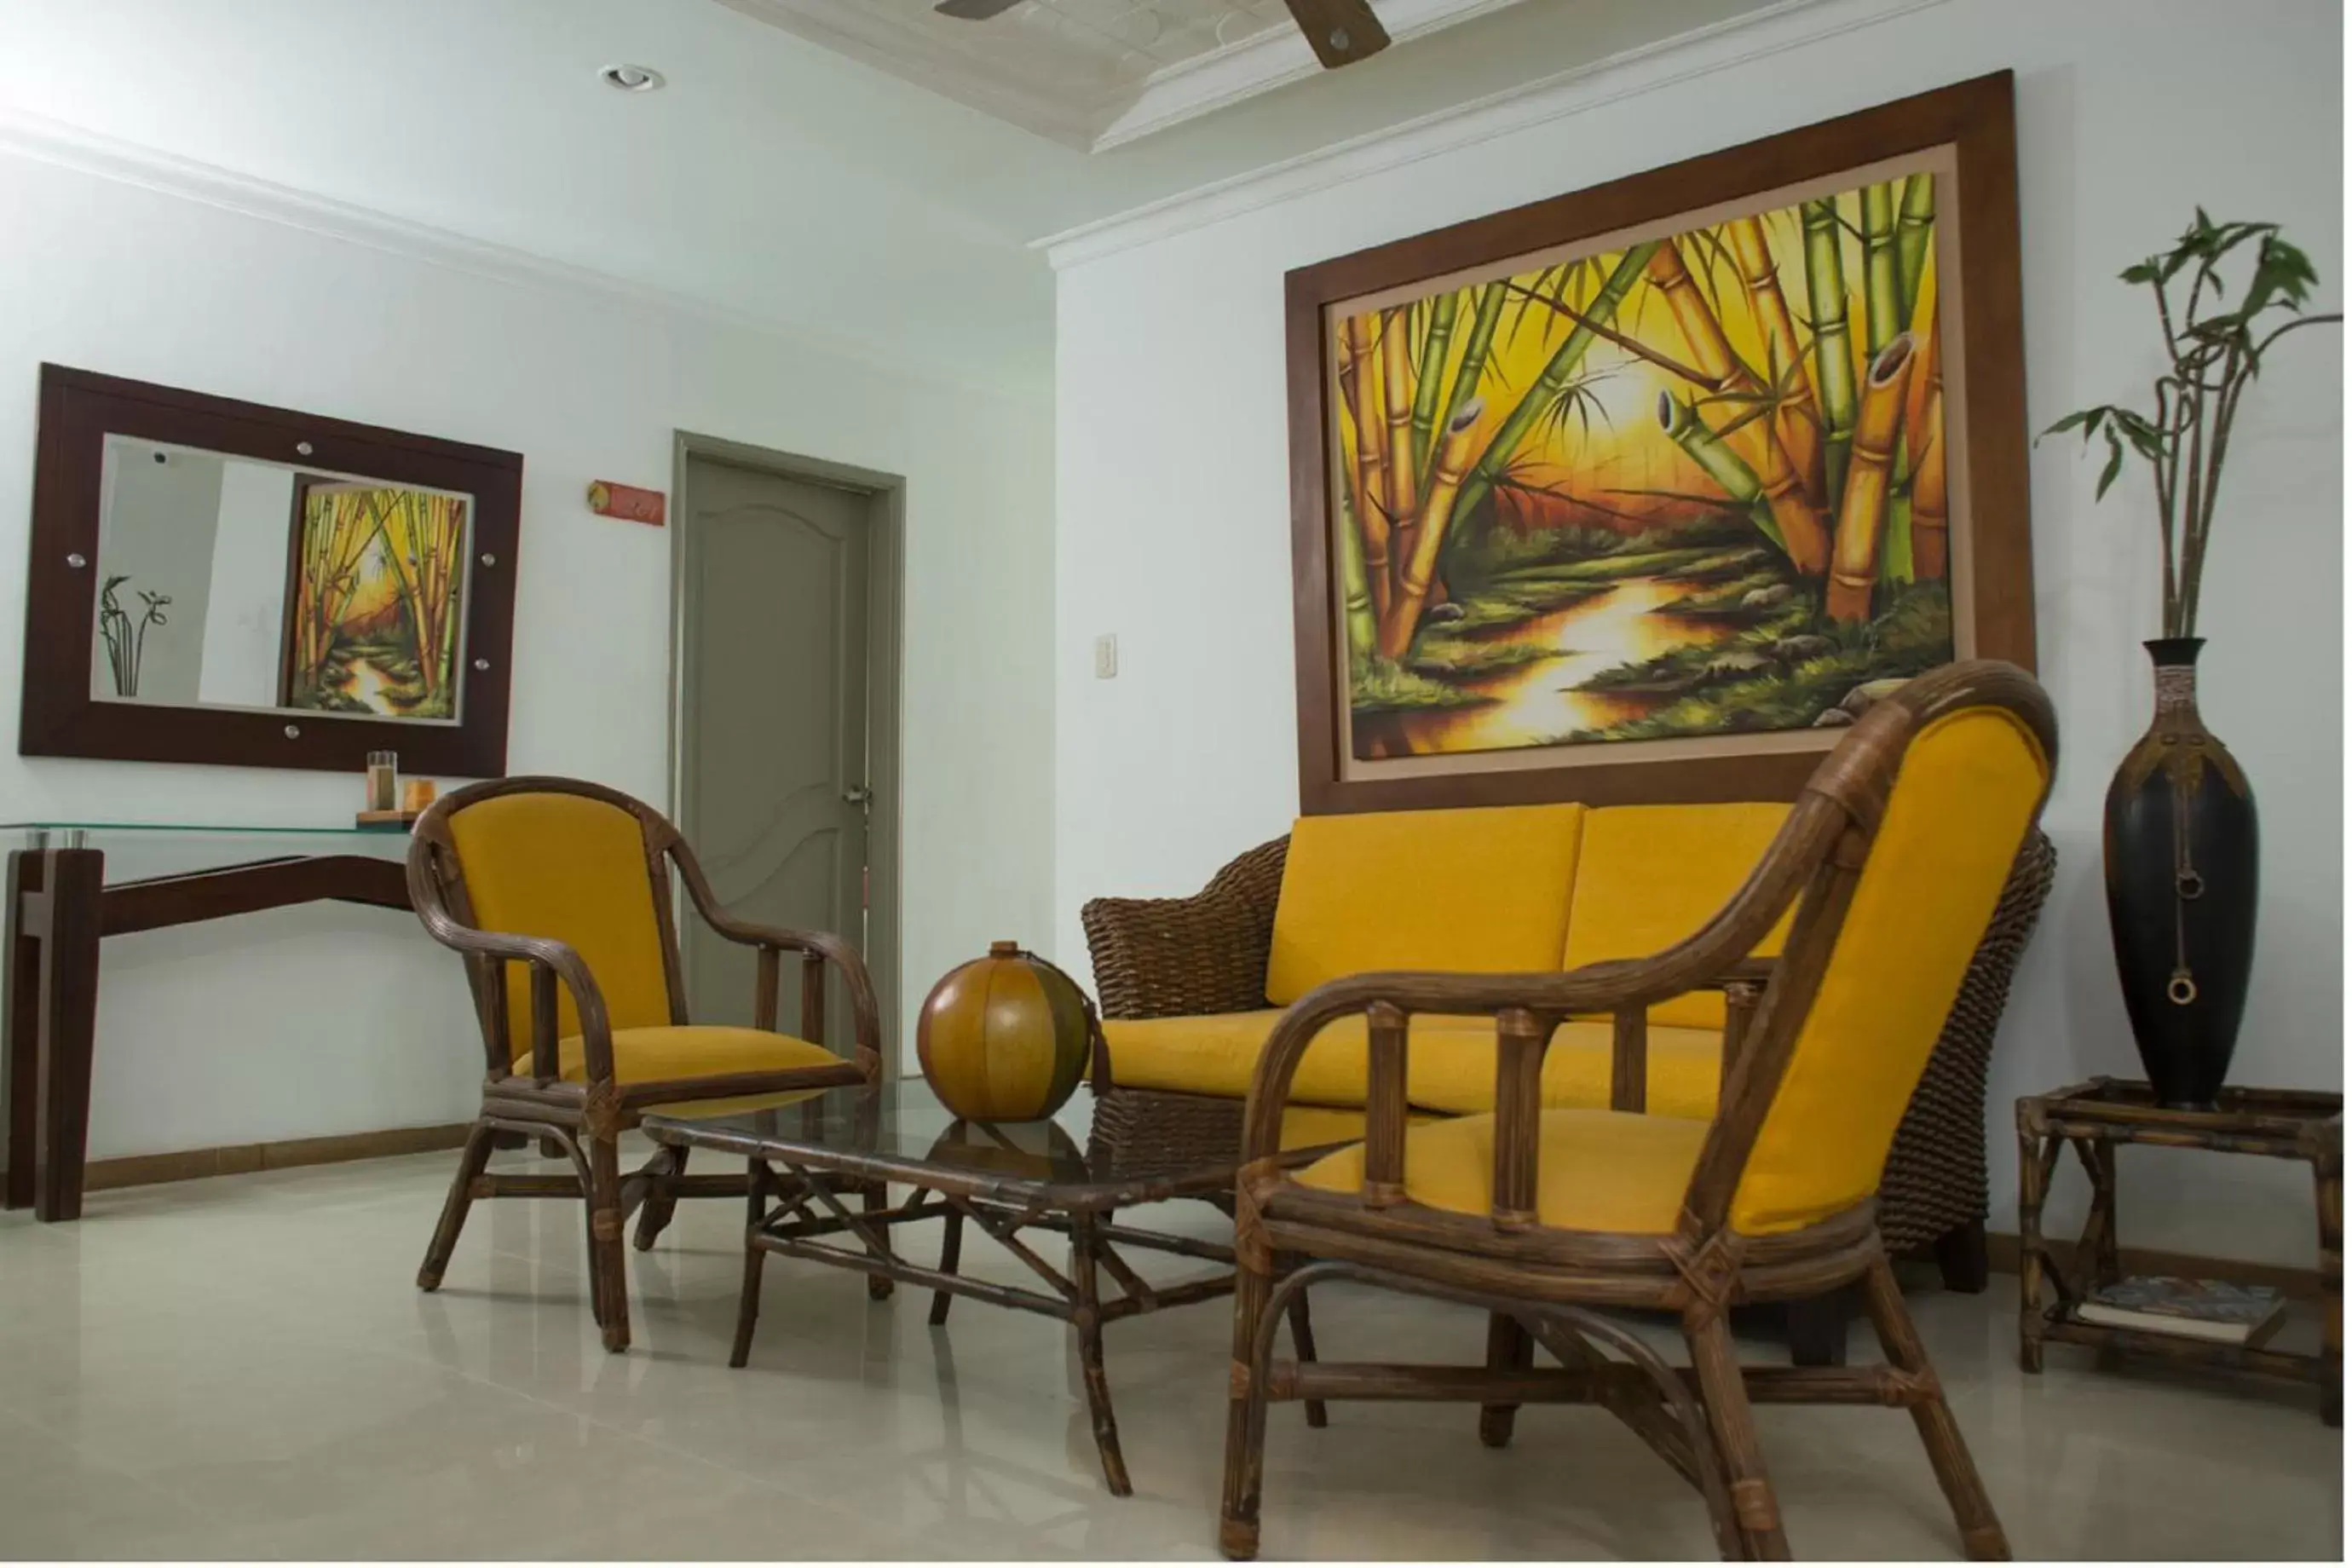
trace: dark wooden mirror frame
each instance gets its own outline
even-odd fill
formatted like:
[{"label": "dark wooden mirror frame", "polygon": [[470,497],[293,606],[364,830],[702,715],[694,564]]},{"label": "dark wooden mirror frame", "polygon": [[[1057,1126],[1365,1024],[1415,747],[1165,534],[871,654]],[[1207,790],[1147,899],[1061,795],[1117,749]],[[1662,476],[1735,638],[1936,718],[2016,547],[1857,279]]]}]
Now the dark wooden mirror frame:
[{"label": "dark wooden mirror frame", "polygon": [[[360,772],[368,751],[394,750],[405,773],[480,778],[504,775],[522,458],[518,454],[47,364],[42,366],[29,557],[19,754]],[[92,698],[102,452],[107,435],[129,436],[219,453],[467,493],[472,497],[463,681],[457,724],[348,718],[332,714],[104,701]]]}]

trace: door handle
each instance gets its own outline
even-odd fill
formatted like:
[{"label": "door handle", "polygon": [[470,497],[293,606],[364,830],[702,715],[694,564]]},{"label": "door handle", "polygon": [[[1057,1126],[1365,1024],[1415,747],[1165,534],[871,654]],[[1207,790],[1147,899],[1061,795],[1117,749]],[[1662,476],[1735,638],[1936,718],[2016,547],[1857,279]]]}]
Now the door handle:
[{"label": "door handle", "polygon": [[855,785],[844,791],[842,796],[845,803],[869,809],[873,800],[872,790],[866,785]]}]

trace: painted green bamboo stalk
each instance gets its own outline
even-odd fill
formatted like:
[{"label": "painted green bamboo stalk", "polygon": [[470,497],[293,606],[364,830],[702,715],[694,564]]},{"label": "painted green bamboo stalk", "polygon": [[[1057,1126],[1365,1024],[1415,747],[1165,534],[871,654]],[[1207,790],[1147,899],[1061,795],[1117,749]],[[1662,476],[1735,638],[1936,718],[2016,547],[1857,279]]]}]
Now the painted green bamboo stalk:
[{"label": "painted green bamboo stalk", "polygon": [[1861,239],[1863,254],[1867,354],[1874,360],[1905,328],[1898,259],[1895,246],[1895,203],[1892,182],[1879,182],[1864,186],[1861,194]]},{"label": "painted green bamboo stalk", "polygon": [[1421,351],[1412,424],[1415,473],[1425,473],[1445,378],[1445,368],[1460,299],[1458,292],[1448,291],[1433,301]]},{"label": "painted green bamboo stalk", "polygon": [[1583,311],[1578,323],[1496,430],[1474,466],[1452,509],[1453,517],[1466,517],[1486,495],[1520,443],[1525,439],[1545,410],[1568,384],[1596,337],[1591,323],[1608,324],[1635,281],[1639,279],[1662,241],[1647,241],[1630,247]]},{"label": "painted green bamboo stalk", "polygon": [[[1864,228],[1871,349],[1874,356],[1910,322],[1915,309],[1934,216],[1933,175],[1923,171],[1906,181],[1892,240],[1873,250],[1873,192],[1891,193],[1891,185],[1870,186],[1864,195]],[[1906,442],[1899,442],[1895,454],[1894,485],[1881,554],[1881,581],[1907,584],[1914,576],[1910,519],[1910,465]],[[1893,279],[1882,279],[1887,249],[1893,249]]]},{"label": "painted green bamboo stalk", "polygon": [[1832,197],[1801,203],[1809,311],[1813,337],[1816,388],[1823,424],[1823,457],[1827,503],[1832,516],[1841,498],[1849,458],[1855,416],[1856,390],[1838,217]]},{"label": "painted green bamboo stalk", "polygon": [[1350,506],[1345,505],[1344,499],[1340,523],[1343,601],[1351,676],[1367,670],[1375,645],[1377,624],[1370,595],[1361,538]]},{"label": "painted green bamboo stalk", "polygon": [[[1915,572],[1911,521],[1911,502],[1906,475],[1902,485],[1891,497],[1882,548],[1879,580],[1887,583],[1907,583],[1913,580]],[[1902,457],[1898,451],[1898,467]]]},{"label": "painted green bamboo stalk", "polygon": [[1491,351],[1491,347],[1507,298],[1507,283],[1498,279],[1480,289],[1460,368],[1446,399],[1444,425],[1450,426],[1463,407],[1477,394]]},{"label": "painted green bamboo stalk", "polygon": [[1661,391],[1656,397],[1656,414],[1663,429],[1732,500],[1747,509],[1752,520],[1775,547],[1786,552],[1787,544],[1773,517],[1760,480],[1750,467],[1726,444],[1721,437],[1700,418],[1693,405],[1676,401],[1671,393]]},{"label": "painted green bamboo stalk", "polygon": [[1896,243],[1902,319],[1907,325],[1914,312],[1932,236],[1935,215],[1934,174],[1923,171],[1910,175],[1905,185],[1897,224]]}]

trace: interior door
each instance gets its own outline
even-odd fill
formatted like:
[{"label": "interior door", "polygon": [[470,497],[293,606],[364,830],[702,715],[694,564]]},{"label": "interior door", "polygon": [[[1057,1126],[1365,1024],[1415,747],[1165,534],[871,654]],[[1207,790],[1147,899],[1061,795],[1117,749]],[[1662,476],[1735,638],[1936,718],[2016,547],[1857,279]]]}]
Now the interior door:
[{"label": "interior door", "polygon": [[[694,456],[687,468],[681,646],[679,822],[723,903],[748,920],[777,927],[833,931],[864,952],[868,832],[868,497]],[[751,1023],[756,952],[716,937],[687,912],[680,931],[691,1016],[697,1023]],[[845,1049],[852,1026],[837,972],[827,976],[827,1044]],[[785,955],[778,1026],[799,1032],[798,963]]]}]

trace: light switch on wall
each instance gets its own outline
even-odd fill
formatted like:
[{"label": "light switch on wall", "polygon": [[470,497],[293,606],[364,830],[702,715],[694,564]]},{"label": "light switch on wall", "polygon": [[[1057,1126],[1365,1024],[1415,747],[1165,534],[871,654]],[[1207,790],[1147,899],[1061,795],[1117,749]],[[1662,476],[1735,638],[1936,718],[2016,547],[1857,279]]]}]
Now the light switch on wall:
[{"label": "light switch on wall", "polygon": [[1102,634],[1094,640],[1094,671],[1097,679],[1110,679],[1116,678],[1118,671],[1118,650],[1116,634]]}]

